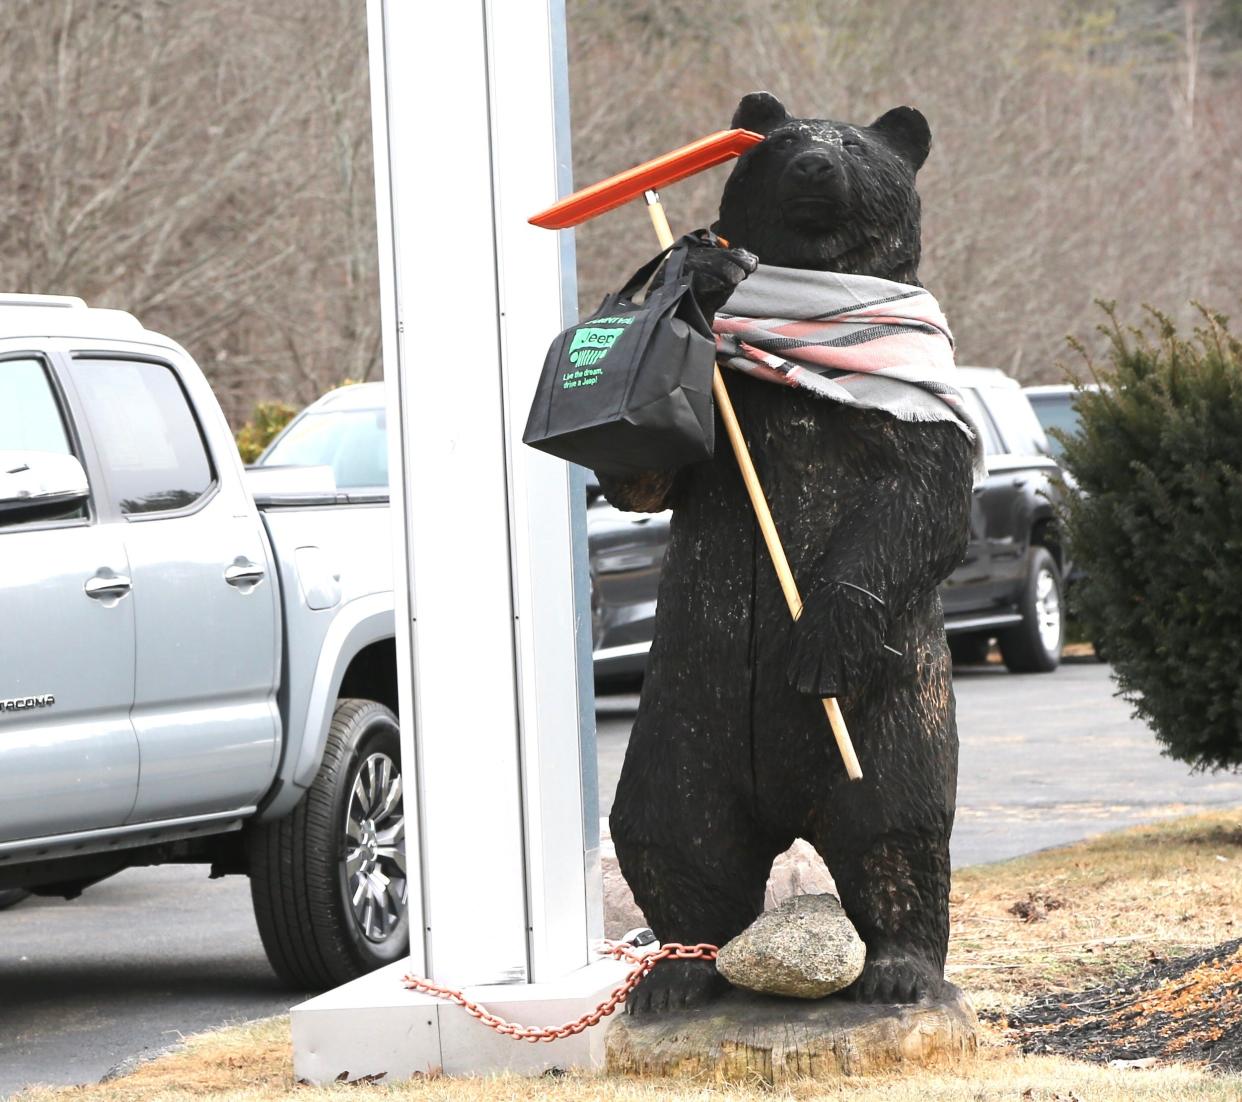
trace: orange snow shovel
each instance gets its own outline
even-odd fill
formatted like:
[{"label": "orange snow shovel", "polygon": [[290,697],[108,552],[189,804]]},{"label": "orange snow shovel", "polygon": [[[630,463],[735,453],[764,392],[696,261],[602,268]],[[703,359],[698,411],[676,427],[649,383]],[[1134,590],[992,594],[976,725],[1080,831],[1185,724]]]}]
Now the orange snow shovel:
[{"label": "orange snow shovel", "polygon": [[[662,249],[672,246],[674,239],[656,189],[730,160],[764,139],[761,135],[740,129],[717,132],[575,193],[529,219],[530,223],[543,228],[560,229],[575,226],[616,208],[644,194],[651,220]],[[803,604],[718,365],[713,377],[713,393],[789,609],[795,621],[801,615]],[[835,698],[826,697],[822,701],[848,776],[855,781],[863,776],[842,713]]]}]

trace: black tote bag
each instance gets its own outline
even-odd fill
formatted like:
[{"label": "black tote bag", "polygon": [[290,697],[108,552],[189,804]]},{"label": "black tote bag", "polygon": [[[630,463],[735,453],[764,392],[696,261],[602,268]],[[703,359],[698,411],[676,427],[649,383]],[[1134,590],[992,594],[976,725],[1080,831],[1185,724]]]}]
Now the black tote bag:
[{"label": "black tote bag", "polygon": [[[620,291],[606,297],[594,315],[561,332],[549,349],[523,436],[525,444],[612,476],[674,468],[712,456],[714,427],[711,389],[716,349],[713,331],[690,293],[690,277],[684,270],[686,250],[684,239],[640,268]],[[664,262],[663,270],[640,304],[634,300]]]}]

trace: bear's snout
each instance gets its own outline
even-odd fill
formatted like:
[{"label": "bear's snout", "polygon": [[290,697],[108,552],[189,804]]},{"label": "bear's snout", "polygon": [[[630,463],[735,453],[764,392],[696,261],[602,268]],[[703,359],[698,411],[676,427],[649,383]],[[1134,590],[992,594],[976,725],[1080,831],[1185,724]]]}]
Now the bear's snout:
[{"label": "bear's snout", "polygon": [[809,151],[801,154],[792,161],[788,170],[792,182],[816,190],[829,182],[838,171],[838,167],[832,155],[824,151]]},{"label": "bear's snout", "polygon": [[782,214],[787,225],[803,233],[822,233],[835,224],[848,206],[849,189],[844,168],[838,157],[828,150],[813,150],[800,153],[788,163],[781,176],[779,197]]}]

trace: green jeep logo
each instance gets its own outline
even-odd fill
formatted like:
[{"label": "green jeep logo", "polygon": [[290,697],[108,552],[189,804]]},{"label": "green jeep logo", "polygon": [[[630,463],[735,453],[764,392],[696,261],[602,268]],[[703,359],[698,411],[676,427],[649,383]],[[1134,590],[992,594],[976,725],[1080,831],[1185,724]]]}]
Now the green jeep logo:
[{"label": "green jeep logo", "polygon": [[568,359],[576,370],[565,371],[562,375],[562,389],[568,389],[596,385],[603,373],[603,368],[595,366],[606,357],[615,341],[634,320],[632,316],[593,319],[606,324],[585,325],[576,330],[568,352]]},{"label": "green jeep logo", "polygon": [[624,330],[620,328],[604,328],[591,326],[581,328],[576,331],[568,354],[571,362],[578,368],[593,365],[604,358],[617,338]]}]

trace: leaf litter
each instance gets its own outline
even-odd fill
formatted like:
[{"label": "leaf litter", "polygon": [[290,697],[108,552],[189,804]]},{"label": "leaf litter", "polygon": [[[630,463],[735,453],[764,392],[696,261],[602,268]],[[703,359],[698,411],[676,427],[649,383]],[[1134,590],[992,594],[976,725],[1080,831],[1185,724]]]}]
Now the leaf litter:
[{"label": "leaf litter", "polygon": [[1242,941],[1241,937],[1175,960],[1156,960],[1135,977],[1102,985],[1074,994],[1048,993],[1002,1016],[1009,1033],[1025,1053],[1061,1055],[1103,1063],[1158,1060],[1200,1063],[1221,1071],[1242,1071]]}]

